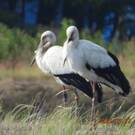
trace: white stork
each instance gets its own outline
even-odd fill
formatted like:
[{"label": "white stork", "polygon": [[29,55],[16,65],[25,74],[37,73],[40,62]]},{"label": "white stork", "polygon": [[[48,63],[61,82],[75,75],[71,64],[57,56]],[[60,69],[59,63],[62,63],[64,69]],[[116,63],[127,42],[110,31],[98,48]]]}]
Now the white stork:
[{"label": "white stork", "polygon": [[[127,96],[129,94],[130,90],[130,85],[128,81],[125,76],[121,70],[118,59],[111,53],[102,47],[90,41],[82,39],[81,41],[79,38],[79,34],[78,30],[76,26],[69,26],[66,31],[67,39],[64,44],[63,51],[63,66],[66,61],[67,60],[74,72],[78,73],[79,75],[93,83],[92,84],[93,93],[95,93],[95,83],[99,83],[104,84],[110,87],[116,91],[119,94],[123,96]],[[93,100],[92,108],[94,108],[94,97]]]},{"label": "white stork", "polygon": [[125,76],[121,70],[118,59],[111,53],[102,47],[90,41],[86,40],[79,40],[79,34],[78,30],[75,26],[71,26],[69,27],[68,27],[66,32],[67,36],[67,40],[65,41],[63,49],[64,61],[68,60],[68,62],[72,68],[74,72],[78,73],[78,74],[86,79],[95,83],[96,82],[102,83],[110,87],[116,91],[119,94],[123,96],[127,96],[130,91],[130,86],[128,81]]},{"label": "white stork", "polygon": [[[77,74],[72,71],[67,62],[63,68],[63,48],[60,46],[52,46],[54,45],[56,41],[56,37],[54,33],[50,31],[45,31],[41,36],[40,42],[36,51],[35,50],[35,55],[32,64],[33,64],[35,60],[38,66],[43,72],[52,76],[53,76],[58,83],[63,86],[64,89],[68,87],[68,88],[72,86],[80,90],[88,96],[91,97],[93,97],[92,89],[90,83],[84,79],[84,78]],[[100,85],[101,84],[96,84],[98,102],[101,102],[102,98],[102,89]],[[67,94],[64,90],[64,100],[66,103],[67,98]],[[77,98],[77,94],[75,90],[75,92]]]}]

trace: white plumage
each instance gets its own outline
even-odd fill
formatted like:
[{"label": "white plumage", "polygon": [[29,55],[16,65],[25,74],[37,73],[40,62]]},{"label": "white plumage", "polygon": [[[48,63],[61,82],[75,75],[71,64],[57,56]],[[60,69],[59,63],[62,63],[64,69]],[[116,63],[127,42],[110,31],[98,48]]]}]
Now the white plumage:
[{"label": "white plumage", "polygon": [[[43,66],[45,63],[47,68],[48,66],[48,71],[52,74],[60,74],[71,73],[72,71],[70,67],[69,67],[67,63],[66,63],[64,67],[63,68],[62,59],[63,61],[62,56],[62,47],[60,46],[54,46],[50,48],[43,57],[42,60],[42,61]],[[46,68],[42,69],[45,70],[45,69]]]},{"label": "white plumage", "polygon": [[[64,86],[73,86],[76,88],[77,88],[83,92],[90,97],[93,97],[90,83],[83,78],[77,74],[73,72],[73,71],[70,67],[67,61],[63,67],[63,47],[59,46],[52,46],[54,45],[56,41],[56,37],[54,33],[50,31],[45,31],[41,36],[40,43],[36,51],[35,52],[35,56],[36,62],[39,68],[46,74],[48,74],[54,77],[58,83]],[[98,101],[100,102],[102,97],[102,93],[101,86],[98,84],[96,84],[98,97]],[[98,94],[101,93],[101,95]]]},{"label": "white plumage", "polygon": [[[55,74],[57,74],[70,73],[71,72],[70,69],[66,63],[66,65],[64,68],[62,65],[62,47],[58,46],[53,46],[56,42],[56,37],[54,33],[50,31],[45,31],[41,36],[40,43],[38,48],[35,52],[35,56],[36,62],[41,71],[45,73],[46,74],[53,76],[56,80],[56,81],[62,85],[67,85],[61,81],[58,77],[54,77]],[[44,45],[43,47],[43,43],[45,43]]]},{"label": "white plumage", "polygon": [[[72,73],[71,68],[70,69],[68,65],[67,62],[63,68],[62,61],[63,60],[62,57],[62,47],[60,46],[52,46],[54,45],[56,41],[56,37],[54,33],[50,31],[46,31],[41,35],[40,44],[39,46],[41,46],[41,47],[37,47],[39,48],[35,51],[35,56],[36,62],[41,71],[45,73],[46,74],[50,75],[54,77],[54,75],[61,74],[65,74]],[[63,85],[67,85],[62,82],[61,81],[59,78],[55,77],[56,81],[61,84]],[[45,46],[42,47],[42,44],[44,42],[45,42]],[[47,43],[49,47],[46,47],[46,45]],[[45,48],[44,52],[42,49],[44,49]],[[43,41],[44,40],[46,41]]]},{"label": "white plumage", "polygon": [[58,46],[51,46],[53,47],[49,48],[43,56],[39,58],[39,54],[37,52],[35,59],[36,57],[36,61],[38,66],[41,70],[42,71],[46,74],[53,76],[55,79],[59,84],[67,86],[67,84],[66,84],[59,79],[59,78],[54,76],[54,75],[67,74],[72,73],[71,68],[70,69],[67,63],[66,63],[64,67],[63,67],[62,63],[63,65],[62,60],[63,60],[62,57],[62,47]]},{"label": "white plumage", "polygon": [[129,93],[130,89],[129,83],[128,81],[122,72],[119,65],[118,59],[112,54],[102,47],[90,41],[86,40],[79,40],[79,34],[78,29],[74,26],[69,26],[66,32],[67,36],[67,39],[64,44],[64,48],[63,52],[64,62],[67,60],[70,65],[74,71],[75,72],[79,74],[83,77],[90,81],[103,83],[104,84],[112,88],[118,93],[124,96],[125,96]]}]

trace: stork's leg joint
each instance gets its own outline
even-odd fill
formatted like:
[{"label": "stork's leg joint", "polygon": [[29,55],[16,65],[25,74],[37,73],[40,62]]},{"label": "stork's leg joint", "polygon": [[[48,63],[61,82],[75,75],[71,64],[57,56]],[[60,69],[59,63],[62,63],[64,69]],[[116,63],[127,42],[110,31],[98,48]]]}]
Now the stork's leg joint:
[{"label": "stork's leg joint", "polygon": [[76,89],[72,89],[74,90],[75,97],[74,98],[78,106],[79,101],[79,97],[78,93]]}]

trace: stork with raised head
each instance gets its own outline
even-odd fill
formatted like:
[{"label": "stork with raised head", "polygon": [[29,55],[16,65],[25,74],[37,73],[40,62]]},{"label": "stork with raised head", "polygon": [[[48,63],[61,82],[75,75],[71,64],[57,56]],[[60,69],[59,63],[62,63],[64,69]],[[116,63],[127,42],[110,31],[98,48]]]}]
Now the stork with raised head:
[{"label": "stork with raised head", "polygon": [[[93,97],[92,89],[90,83],[85,79],[78,74],[74,72],[73,71],[66,62],[63,68],[63,49],[62,47],[57,45],[53,46],[54,45],[56,41],[56,37],[54,33],[50,31],[45,31],[41,36],[40,42],[36,51],[35,50],[35,55],[32,64],[36,61],[36,62],[38,66],[43,72],[52,76],[53,76],[58,83],[63,86],[64,90],[66,88],[71,88],[71,86],[73,90],[73,87],[76,88],[86,94],[87,96],[92,97]],[[100,85],[101,84],[96,84],[97,94],[98,102],[101,102],[102,98],[102,89]],[[65,90],[64,92],[64,99],[65,103],[67,99],[67,94]],[[76,98],[77,99],[78,97],[77,92],[75,90]]]},{"label": "stork with raised head", "polygon": [[90,41],[83,39],[79,39],[79,34],[78,30],[76,26],[69,26],[66,31],[67,39],[64,44],[63,51],[63,62],[64,64],[67,60],[70,65],[73,71],[77,73],[84,78],[88,80],[94,83],[92,83],[93,93],[95,93],[95,83],[101,83],[106,85],[110,87],[114,90],[119,94],[123,96],[127,96],[129,94],[130,90],[130,85],[127,79],[121,70],[119,62],[115,55],[114,55],[106,50],[106,49]]}]

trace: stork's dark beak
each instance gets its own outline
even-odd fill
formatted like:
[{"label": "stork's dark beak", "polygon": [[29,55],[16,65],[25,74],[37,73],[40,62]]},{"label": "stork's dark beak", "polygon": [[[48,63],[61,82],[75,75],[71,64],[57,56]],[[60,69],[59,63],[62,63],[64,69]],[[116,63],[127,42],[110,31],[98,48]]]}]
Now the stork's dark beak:
[{"label": "stork's dark beak", "polygon": [[74,33],[72,32],[71,36],[68,38],[68,43],[71,41],[73,41],[73,37]]},{"label": "stork's dark beak", "polygon": [[68,44],[71,40],[72,42],[72,37],[69,37],[68,40]]},{"label": "stork's dark beak", "polygon": [[34,66],[33,65],[35,62],[35,55],[32,59],[31,64],[30,62],[30,66]]},{"label": "stork's dark beak", "polygon": [[63,67],[64,66],[67,60],[67,58],[66,56],[63,63]]}]

